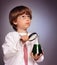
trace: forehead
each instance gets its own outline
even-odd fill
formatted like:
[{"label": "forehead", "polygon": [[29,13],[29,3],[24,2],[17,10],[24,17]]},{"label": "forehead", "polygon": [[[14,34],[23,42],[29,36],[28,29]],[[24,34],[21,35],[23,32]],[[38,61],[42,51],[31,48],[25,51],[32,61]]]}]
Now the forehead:
[{"label": "forehead", "polygon": [[25,13],[21,15],[19,16],[25,16],[30,15]]},{"label": "forehead", "polygon": [[27,15],[31,15],[32,14],[28,11],[24,11],[19,14],[21,15],[25,15],[23,14]]}]

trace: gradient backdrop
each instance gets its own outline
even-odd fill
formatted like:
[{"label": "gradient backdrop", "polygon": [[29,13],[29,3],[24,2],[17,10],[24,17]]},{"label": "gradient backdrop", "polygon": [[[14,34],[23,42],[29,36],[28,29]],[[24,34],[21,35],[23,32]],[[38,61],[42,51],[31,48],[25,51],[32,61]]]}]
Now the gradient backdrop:
[{"label": "gradient backdrop", "polygon": [[44,51],[45,58],[43,62],[39,63],[39,65],[57,65],[57,61],[56,63],[57,59],[57,50],[56,52],[57,48],[57,2],[54,0],[0,0],[0,65],[4,65],[3,60],[3,54],[1,46],[4,42],[4,40],[5,36],[8,32],[13,31],[13,30],[10,24],[9,23],[8,14],[9,16],[9,11],[16,6],[20,5],[24,5],[29,7],[30,8],[31,8],[33,15],[33,17],[31,25],[29,29],[28,30],[29,32],[33,31],[31,32],[37,32],[39,34],[40,42]]}]

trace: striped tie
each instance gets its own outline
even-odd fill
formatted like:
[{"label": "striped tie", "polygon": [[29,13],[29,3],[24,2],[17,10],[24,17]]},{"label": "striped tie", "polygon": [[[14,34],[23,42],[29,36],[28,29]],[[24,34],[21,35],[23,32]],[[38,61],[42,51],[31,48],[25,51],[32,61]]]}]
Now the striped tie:
[{"label": "striped tie", "polygon": [[24,48],[24,59],[25,65],[28,65],[28,56],[27,47],[25,43]]}]

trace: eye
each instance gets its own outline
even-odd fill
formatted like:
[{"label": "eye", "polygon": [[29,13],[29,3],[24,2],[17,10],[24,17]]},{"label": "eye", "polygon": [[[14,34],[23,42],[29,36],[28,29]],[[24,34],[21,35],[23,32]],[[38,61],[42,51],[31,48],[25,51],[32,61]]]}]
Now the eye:
[{"label": "eye", "polygon": [[30,20],[30,15],[28,15],[27,16]]},{"label": "eye", "polygon": [[24,18],[26,16],[23,15],[22,17]]},{"label": "eye", "polygon": [[28,15],[26,16],[30,18],[30,16]]}]

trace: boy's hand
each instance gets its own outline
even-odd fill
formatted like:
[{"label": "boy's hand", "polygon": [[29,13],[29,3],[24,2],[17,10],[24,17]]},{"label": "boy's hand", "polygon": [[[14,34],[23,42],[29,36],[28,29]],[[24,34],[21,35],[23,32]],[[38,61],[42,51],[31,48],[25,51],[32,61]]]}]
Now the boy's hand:
[{"label": "boy's hand", "polygon": [[36,61],[40,58],[43,54],[38,55],[38,54],[33,55],[32,51],[31,54],[30,54],[32,58]]},{"label": "boy's hand", "polygon": [[27,41],[29,39],[28,35],[21,36],[21,39],[20,39],[23,43]]}]

